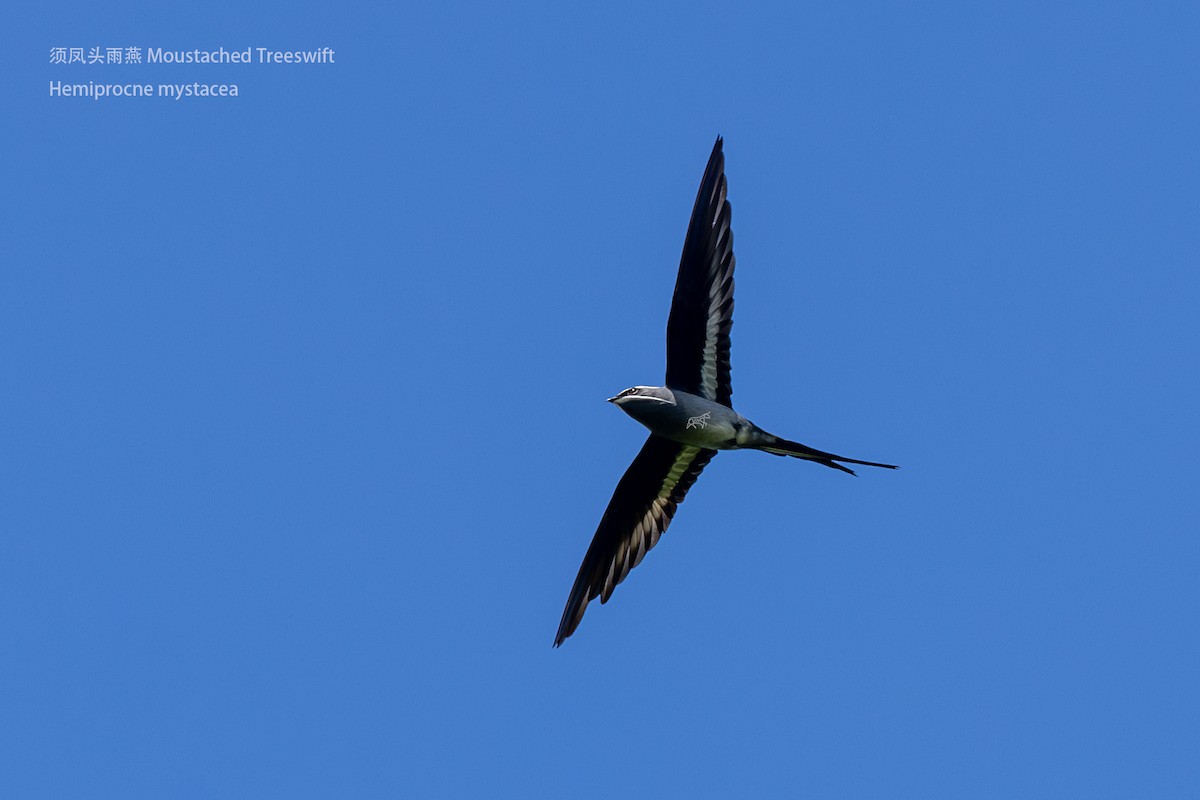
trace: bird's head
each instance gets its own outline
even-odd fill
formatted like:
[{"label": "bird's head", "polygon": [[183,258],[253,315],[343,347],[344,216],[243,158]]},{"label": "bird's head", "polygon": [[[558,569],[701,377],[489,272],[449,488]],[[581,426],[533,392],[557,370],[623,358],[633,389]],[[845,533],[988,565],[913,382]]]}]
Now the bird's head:
[{"label": "bird's head", "polygon": [[633,386],[608,399],[630,414],[634,408],[646,408],[667,405],[675,405],[675,398],[671,390],[665,387]]}]

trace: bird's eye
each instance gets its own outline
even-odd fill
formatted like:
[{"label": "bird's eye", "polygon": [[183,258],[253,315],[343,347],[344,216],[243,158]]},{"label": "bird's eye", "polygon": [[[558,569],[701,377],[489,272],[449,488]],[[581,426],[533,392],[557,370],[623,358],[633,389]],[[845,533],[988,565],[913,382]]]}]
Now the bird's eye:
[{"label": "bird's eye", "polygon": [[639,393],[639,390],[636,388],[632,388],[627,391],[627,393],[631,395],[635,395]]}]

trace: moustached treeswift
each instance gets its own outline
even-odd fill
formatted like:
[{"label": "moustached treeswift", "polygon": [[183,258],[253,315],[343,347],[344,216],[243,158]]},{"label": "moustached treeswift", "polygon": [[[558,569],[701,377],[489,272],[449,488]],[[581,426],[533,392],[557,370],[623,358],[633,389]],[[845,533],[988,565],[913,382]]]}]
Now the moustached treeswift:
[{"label": "moustached treeswift", "polygon": [[828,453],[767,433],[731,408],[730,333],[732,324],[734,255],[722,140],[718,137],[705,170],[687,231],[667,327],[667,354],[664,386],[633,386],[608,399],[650,430],[650,436],[618,484],[589,547],[572,588],[554,641],[557,647],[576,630],[590,601],[599,597],[603,603],[659,539],[699,474],[719,450],[752,449],[811,461],[852,474],[846,463],[894,469],[893,465],[858,460]]}]

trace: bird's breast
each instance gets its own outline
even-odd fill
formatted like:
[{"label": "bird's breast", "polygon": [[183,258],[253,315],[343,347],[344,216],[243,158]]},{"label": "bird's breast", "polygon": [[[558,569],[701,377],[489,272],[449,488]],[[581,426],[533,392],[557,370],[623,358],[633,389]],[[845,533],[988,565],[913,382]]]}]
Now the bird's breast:
[{"label": "bird's breast", "polygon": [[626,407],[628,413],[648,428],[651,432],[680,443],[711,449],[725,449],[736,446],[738,414],[727,407],[693,396],[679,397],[683,393],[676,392],[677,404],[645,405],[638,407]]}]

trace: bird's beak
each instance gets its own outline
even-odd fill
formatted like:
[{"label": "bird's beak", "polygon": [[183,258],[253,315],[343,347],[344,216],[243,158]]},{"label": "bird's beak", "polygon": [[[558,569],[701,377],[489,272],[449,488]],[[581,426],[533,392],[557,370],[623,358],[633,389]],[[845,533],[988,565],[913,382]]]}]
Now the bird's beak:
[{"label": "bird's beak", "polygon": [[619,396],[620,395],[608,398],[606,402],[615,403],[619,397]]}]

